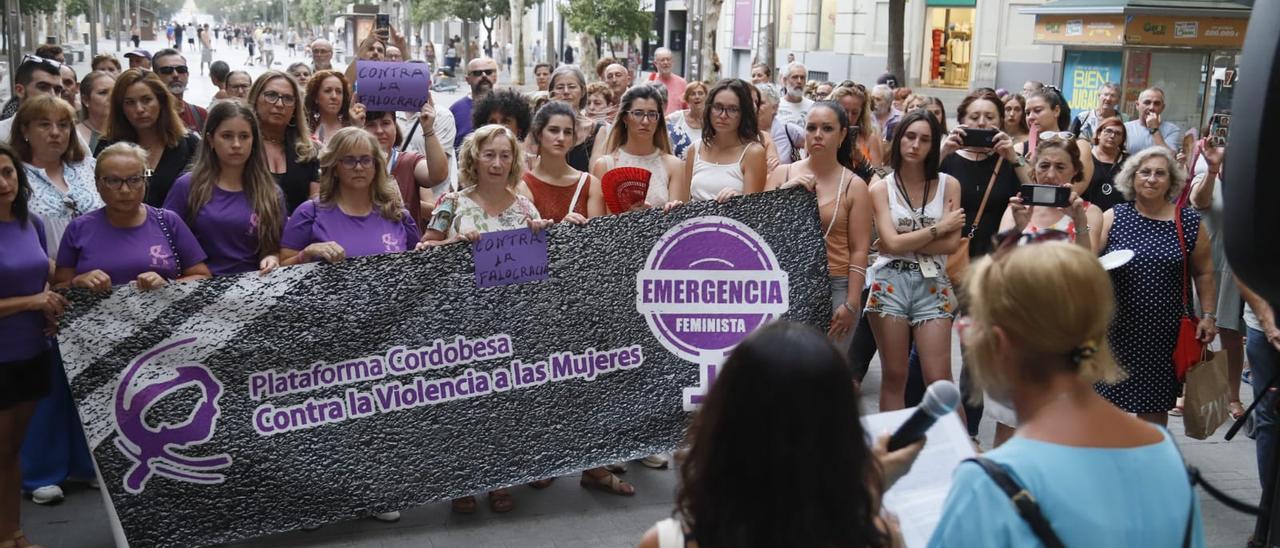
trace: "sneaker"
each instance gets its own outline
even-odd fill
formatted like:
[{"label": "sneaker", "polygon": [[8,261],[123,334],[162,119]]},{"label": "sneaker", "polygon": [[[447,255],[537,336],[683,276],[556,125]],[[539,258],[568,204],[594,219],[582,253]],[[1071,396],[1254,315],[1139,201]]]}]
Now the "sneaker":
[{"label": "sneaker", "polygon": [[59,503],[64,500],[64,494],[60,486],[53,485],[36,488],[31,494],[33,502],[40,505],[51,505]]},{"label": "sneaker", "polygon": [[374,514],[371,517],[375,520],[383,522],[391,523],[400,521],[401,517],[401,513],[398,511],[387,512]]},{"label": "sneaker", "polygon": [[652,469],[666,469],[669,464],[669,459],[665,456],[661,454],[655,454],[646,457],[640,460],[640,463],[645,466]]}]

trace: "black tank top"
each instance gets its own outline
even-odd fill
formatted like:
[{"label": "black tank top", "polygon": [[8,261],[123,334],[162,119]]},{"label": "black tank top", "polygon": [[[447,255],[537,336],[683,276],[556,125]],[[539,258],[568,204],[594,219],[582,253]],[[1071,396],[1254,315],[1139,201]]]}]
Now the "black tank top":
[{"label": "black tank top", "polygon": [[582,172],[589,172],[590,168],[590,158],[596,136],[603,124],[597,121],[592,127],[591,132],[588,138],[568,151],[566,158],[569,165]]}]

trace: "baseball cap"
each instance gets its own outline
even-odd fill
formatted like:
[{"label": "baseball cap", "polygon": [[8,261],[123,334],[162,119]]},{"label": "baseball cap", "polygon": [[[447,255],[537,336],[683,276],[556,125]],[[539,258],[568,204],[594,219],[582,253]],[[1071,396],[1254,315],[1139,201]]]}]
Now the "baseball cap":
[{"label": "baseball cap", "polygon": [[124,54],[124,57],[130,57],[135,56],[150,59],[151,55],[149,51],[142,49],[136,49]]}]

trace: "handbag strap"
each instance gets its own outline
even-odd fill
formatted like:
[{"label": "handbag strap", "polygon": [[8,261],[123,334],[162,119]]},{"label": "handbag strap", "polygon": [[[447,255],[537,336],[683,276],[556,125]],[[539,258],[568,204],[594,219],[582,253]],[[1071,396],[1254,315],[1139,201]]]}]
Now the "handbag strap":
[{"label": "handbag strap", "polygon": [[181,258],[173,236],[169,226],[164,217],[162,210],[149,206],[146,207],[153,213],[164,235],[172,253],[175,263],[175,268],[179,277],[182,275],[183,270]]},{"label": "handbag strap", "polygon": [[983,197],[973,223],[967,237],[972,239],[978,227],[981,220],[996,180],[1002,166],[1003,161],[1003,157],[999,157],[990,178]]},{"label": "handbag strap", "polygon": [[573,213],[575,209],[583,189],[589,177],[589,173],[585,172],[582,172],[568,208],[568,213]]},{"label": "handbag strap", "polygon": [[965,462],[973,462],[979,465],[1013,503],[1019,514],[1028,524],[1039,540],[1048,548],[1065,548],[1065,546],[1053,530],[1051,525],[1041,511],[1033,496],[999,465],[985,457],[977,456],[965,460]]},{"label": "handbag strap", "polygon": [[1174,220],[1181,252],[1180,254],[1183,270],[1181,279],[1182,285],[1182,289],[1181,294],[1184,314],[1193,315],[1186,312],[1190,309],[1189,288],[1188,280],[1189,276],[1188,251],[1182,220],[1182,212],[1181,207],[1175,206]]}]

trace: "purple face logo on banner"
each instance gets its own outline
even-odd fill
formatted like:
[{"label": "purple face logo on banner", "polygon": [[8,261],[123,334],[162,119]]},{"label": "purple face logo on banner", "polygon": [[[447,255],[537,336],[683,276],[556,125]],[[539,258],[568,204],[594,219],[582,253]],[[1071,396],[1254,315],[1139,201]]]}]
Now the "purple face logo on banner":
[{"label": "purple face logo on banner", "polygon": [[[115,441],[118,448],[135,463],[126,475],[123,483],[126,491],[136,494],[144,490],[147,482],[154,474],[189,483],[210,484],[222,483],[226,476],[211,472],[231,465],[231,457],[226,454],[203,457],[191,457],[175,451],[190,449],[211,439],[220,413],[217,402],[224,388],[205,366],[189,363],[170,368],[154,364],[157,358],[196,341],[195,337],[161,343],[135,359],[125,370],[116,391],[114,411],[118,436]],[[187,386],[194,386],[200,390],[199,401],[191,415],[179,424],[163,423],[153,427],[146,420],[147,411],[156,403]],[[137,380],[145,369],[146,380]]]},{"label": "purple face logo on banner", "polygon": [[767,242],[751,228],[735,220],[717,216],[706,216],[688,220],[668,230],[652,248],[644,269],[637,274],[637,310],[644,315],[651,330],[664,347],[677,356],[700,365],[700,386],[685,389],[684,409],[692,411],[699,405],[714,380],[716,369],[735,346],[750,332],[785,313],[789,307],[789,282]]}]

